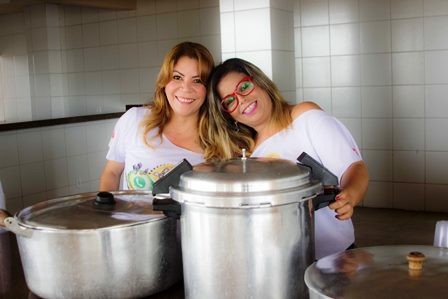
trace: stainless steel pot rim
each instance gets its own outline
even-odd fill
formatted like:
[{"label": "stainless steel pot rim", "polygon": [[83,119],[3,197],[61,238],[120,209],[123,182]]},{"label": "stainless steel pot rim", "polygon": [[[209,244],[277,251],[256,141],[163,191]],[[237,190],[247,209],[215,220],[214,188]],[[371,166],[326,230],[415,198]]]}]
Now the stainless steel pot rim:
[{"label": "stainless steel pot rim", "polygon": [[16,214],[14,217],[18,223],[19,226],[27,230],[30,230],[34,232],[57,233],[66,234],[96,234],[103,231],[110,231],[112,232],[116,230],[130,229],[134,229],[135,226],[149,225],[151,223],[163,221],[176,221],[168,217],[163,217],[146,221],[111,226],[95,228],[76,229],[72,229],[61,227],[48,227],[28,224],[22,222],[18,219]]},{"label": "stainless steel pot rim", "polygon": [[16,213],[15,218],[18,224],[23,228],[55,231],[92,230],[116,228],[120,228],[162,220],[166,218],[163,213],[152,209],[152,194],[147,191],[121,191],[111,192],[116,200],[115,204],[98,205],[95,201],[98,192],[92,192],[72,195],[40,202],[32,206],[26,208]]},{"label": "stainless steel pot rim", "polygon": [[181,187],[170,187],[170,193],[173,199],[181,203],[190,204],[198,204],[213,208],[245,208],[262,207],[275,206],[302,202],[314,197],[324,189],[319,182],[305,184],[299,187],[284,190],[269,192],[258,192],[248,193],[240,192],[230,193],[220,192],[216,193],[206,192],[192,192]]},{"label": "stainless steel pot rim", "polygon": [[222,192],[227,193],[243,192],[248,193],[257,192],[285,190],[308,184],[310,180],[310,169],[301,165],[297,165],[291,161],[282,159],[266,158],[250,158],[246,159],[236,158],[212,163],[203,163],[195,166],[193,170],[183,174],[180,179],[179,186],[193,192]]},{"label": "stainless steel pot rim", "polygon": [[204,163],[194,166],[193,170],[182,174],[178,186],[172,186],[169,191],[173,199],[181,203],[188,203],[201,204],[207,207],[228,208],[242,208],[274,206],[302,202],[323,191],[323,185],[318,181],[311,181],[309,168],[284,159],[270,158],[236,158],[212,163]]}]

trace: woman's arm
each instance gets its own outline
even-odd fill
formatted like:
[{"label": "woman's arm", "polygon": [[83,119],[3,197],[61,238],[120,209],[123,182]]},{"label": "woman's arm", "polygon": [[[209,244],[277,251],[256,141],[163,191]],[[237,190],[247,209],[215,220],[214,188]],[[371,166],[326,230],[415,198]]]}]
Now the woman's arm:
[{"label": "woman's arm", "polygon": [[343,174],[341,181],[341,191],[336,197],[336,201],[328,206],[332,209],[337,213],[336,217],[340,220],[344,220],[348,219],[352,216],[354,211],[354,207],[363,199],[367,191],[368,187],[369,177],[366,165],[363,161],[359,161],[351,164]]},{"label": "woman's arm", "polygon": [[107,160],[106,164],[102,173],[100,179],[99,191],[114,191],[119,190],[119,184],[121,175],[124,169],[124,163],[120,163],[112,160]]}]

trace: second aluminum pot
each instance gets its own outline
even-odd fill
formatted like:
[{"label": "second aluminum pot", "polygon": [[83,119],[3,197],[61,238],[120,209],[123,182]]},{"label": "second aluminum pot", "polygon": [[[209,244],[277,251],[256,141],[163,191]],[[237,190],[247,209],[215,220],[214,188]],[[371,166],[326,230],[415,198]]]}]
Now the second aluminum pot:
[{"label": "second aluminum pot", "polygon": [[264,158],[240,158],[213,163],[205,163],[195,166],[193,171],[189,171],[181,175],[179,185],[170,188],[171,204],[169,199],[154,199],[155,209],[161,209],[172,216],[178,208],[181,221],[181,234],[185,292],[186,298],[303,298],[308,296],[307,290],[303,277],[305,269],[314,261],[314,201],[323,190],[322,182],[310,180],[310,169],[285,160]]},{"label": "second aluminum pot", "polygon": [[14,216],[3,219],[7,228],[16,234],[23,268],[27,285],[32,292],[41,297],[48,298],[133,298],[146,296],[162,290],[179,281],[182,275],[182,267],[180,245],[177,235],[177,221],[153,210],[151,193],[128,191],[115,192],[87,193],[44,201],[24,209]]}]

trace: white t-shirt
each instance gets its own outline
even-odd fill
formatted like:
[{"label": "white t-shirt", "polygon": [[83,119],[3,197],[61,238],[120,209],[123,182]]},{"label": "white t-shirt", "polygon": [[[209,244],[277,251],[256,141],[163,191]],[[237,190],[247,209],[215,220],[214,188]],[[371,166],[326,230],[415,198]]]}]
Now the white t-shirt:
[{"label": "white t-shirt", "polygon": [[[342,176],[346,169],[353,163],[362,160],[358,146],[348,130],[340,121],[321,110],[313,109],[302,114],[294,120],[290,127],[279,132],[267,139],[255,149],[252,155],[254,157],[269,157],[286,159],[295,162],[301,153],[305,152],[315,159],[337,176],[340,182]],[[336,213],[327,207],[315,211],[315,238],[316,258],[320,258],[330,254],[342,251],[354,243],[354,229],[351,219],[342,221],[335,218]]]},{"label": "white t-shirt", "polygon": [[[149,140],[153,148],[148,147],[143,141],[141,122],[150,110],[146,107],[133,107],[120,117],[116,124],[112,137],[109,143],[109,150],[106,159],[115,161],[126,164],[123,173],[121,190],[146,190],[151,191],[154,183],[156,181],[184,159],[187,159],[190,164],[194,165],[204,161],[201,153],[197,153],[177,146],[172,143],[162,134],[162,138],[158,137]],[[147,133],[148,138],[156,136],[158,129],[156,128]]]}]

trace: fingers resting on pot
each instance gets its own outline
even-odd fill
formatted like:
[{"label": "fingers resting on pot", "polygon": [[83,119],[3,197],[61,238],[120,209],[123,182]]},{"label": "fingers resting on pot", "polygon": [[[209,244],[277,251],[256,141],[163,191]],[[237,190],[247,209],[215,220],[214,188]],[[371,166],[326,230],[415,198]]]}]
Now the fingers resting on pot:
[{"label": "fingers resting on pot", "polygon": [[4,221],[7,217],[11,217],[11,214],[5,210],[1,209],[0,210],[0,226],[5,227],[5,225]]},{"label": "fingers resting on pot", "polygon": [[354,212],[354,206],[352,202],[348,193],[344,190],[342,190],[336,197],[336,201],[332,202],[329,206],[329,208],[333,210],[337,213],[336,217],[340,220],[345,220],[350,219]]}]

